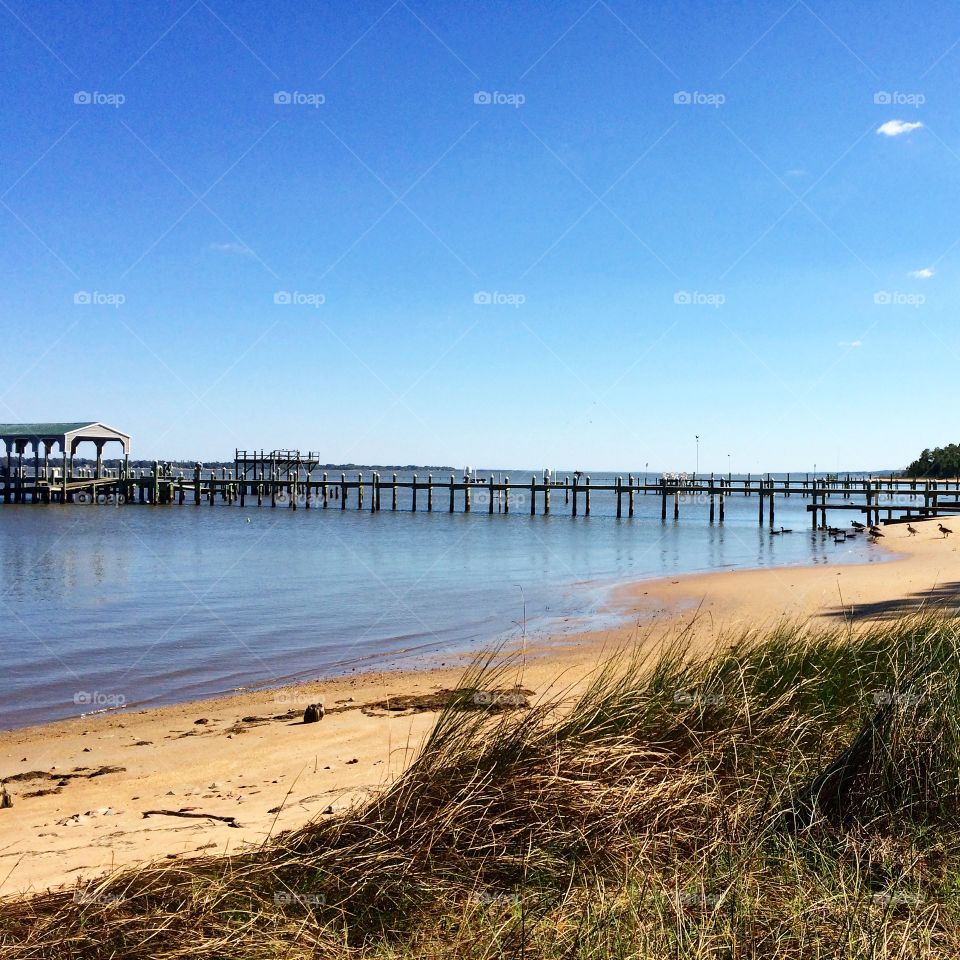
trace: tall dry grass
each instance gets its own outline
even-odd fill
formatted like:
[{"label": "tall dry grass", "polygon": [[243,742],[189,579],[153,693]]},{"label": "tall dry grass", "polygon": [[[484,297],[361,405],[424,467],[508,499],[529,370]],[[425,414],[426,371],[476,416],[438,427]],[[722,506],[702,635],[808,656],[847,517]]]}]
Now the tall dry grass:
[{"label": "tall dry grass", "polygon": [[960,619],[920,615],[857,630],[810,628],[797,624],[728,638],[717,653],[697,657],[679,640],[646,656],[619,655],[604,664],[572,701],[561,696],[520,711],[478,710],[476,693],[509,685],[513,665],[488,658],[472,665],[411,766],[392,786],[363,807],[279,837],[256,852],[123,872],[81,890],[4,902],[0,918],[1,956],[10,960],[75,958],[369,958],[858,957],[957,957],[960,948]]}]

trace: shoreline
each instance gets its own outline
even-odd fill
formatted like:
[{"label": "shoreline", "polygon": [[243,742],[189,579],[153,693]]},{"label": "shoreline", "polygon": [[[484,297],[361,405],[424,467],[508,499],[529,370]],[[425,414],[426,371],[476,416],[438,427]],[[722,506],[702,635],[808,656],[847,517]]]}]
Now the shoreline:
[{"label": "shoreline", "polygon": [[[0,812],[0,897],[83,881],[112,868],[150,860],[234,851],[363,799],[398,775],[429,731],[445,692],[454,688],[466,666],[484,647],[445,656],[442,666],[373,668],[337,677],[164,706],[88,715],[0,733],[0,772],[13,799],[13,807]],[[960,600],[960,560],[953,539],[941,539],[934,521],[915,521],[918,537],[908,537],[905,525],[888,526],[878,562],[734,569],[638,581],[612,588],[607,602],[623,616],[620,625],[527,639],[524,657],[515,659],[519,681],[536,696],[580,683],[604,655],[628,645],[652,646],[672,633],[687,630],[694,645],[714,645],[727,629],[769,626],[780,620],[801,618],[820,623],[851,623],[909,612],[927,603],[954,607]],[[328,714],[320,724],[304,725],[299,717],[310,702],[324,702]],[[182,819],[169,811],[202,815]],[[236,821],[203,819],[203,813]]]}]

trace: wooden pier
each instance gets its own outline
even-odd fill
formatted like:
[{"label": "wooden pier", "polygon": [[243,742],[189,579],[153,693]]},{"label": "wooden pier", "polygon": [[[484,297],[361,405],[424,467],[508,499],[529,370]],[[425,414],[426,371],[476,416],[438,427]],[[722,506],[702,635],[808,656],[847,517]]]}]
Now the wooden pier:
[{"label": "wooden pier", "polygon": [[547,475],[513,479],[504,475],[416,476],[405,479],[376,472],[332,475],[319,470],[319,454],[294,450],[236,451],[233,471],[225,467],[213,471],[198,463],[190,470],[173,469],[158,462],[151,469],[121,468],[51,468],[47,464],[33,472],[21,465],[13,470],[9,461],[0,487],[3,503],[124,505],[131,504],[230,505],[296,509],[398,511],[400,491],[409,491],[408,510],[425,511],[550,514],[562,511],[572,517],[590,517],[599,496],[612,504],[617,518],[634,518],[638,496],[658,496],[661,521],[680,520],[683,505],[685,515],[723,524],[727,499],[734,496],[756,497],[758,525],[776,529],[776,505],[781,498],[805,497],[813,529],[827,526],[827,511],[854,511],[870,522],[941,516],[960,512],[960,480],[941,481],[883,477],[797,476],[662,476],[651,482],[648,476],[622,475],[600,484],[580,474],[560,478]]}]

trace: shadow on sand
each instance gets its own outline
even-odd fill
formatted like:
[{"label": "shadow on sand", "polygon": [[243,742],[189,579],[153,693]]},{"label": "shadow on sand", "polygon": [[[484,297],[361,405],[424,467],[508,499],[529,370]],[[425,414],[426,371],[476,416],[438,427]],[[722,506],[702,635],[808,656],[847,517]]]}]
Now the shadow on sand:
[{"label": "shadow on sand", "polygon": [[954,612],[960,609],[960,581],[953,581],[937,585],[929,589],[909,594],[899,598],[832,608],[824,613],[825,617],[855,621],[866,620],[890,620],[906,614],[922,612]]}]

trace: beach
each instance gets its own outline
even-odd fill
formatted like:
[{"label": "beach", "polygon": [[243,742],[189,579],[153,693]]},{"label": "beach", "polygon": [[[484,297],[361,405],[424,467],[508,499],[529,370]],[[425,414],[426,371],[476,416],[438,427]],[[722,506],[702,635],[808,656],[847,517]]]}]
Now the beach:
[{"label": "beach", "polygon": [[[0,770],[14,805],[0,811],[0,896],[84,882],[105,871],[148,861],[233,852],[361,801],[404,770],[430,728],[446,692],[455,688],[470,655],[448,655],[440,667],[379,671],[151,709],[105,713],[0,733]],[[906,524],[888,525],[875,549],[885,562],[840,565],[832,563],[668,577],[625,584],[614,593],[614,606],[624,615],[621,626],[531,642],[520,654],[515,648],[516,680],[530,699],[576,686],[605,655],[626,647],[649,646],[684,632],[695,646],[708,647],[722,641],[726,631],[771,625],[784,618],[844,625],[901,614],[927,606],[954,606],[960,587],[960,561],[956,537],[942,538],[934,521],[913,521],[919,534],[909,537]],[[327,714],[319,724],[303,724],[301,717],[306,704],[323,702]]]}]

